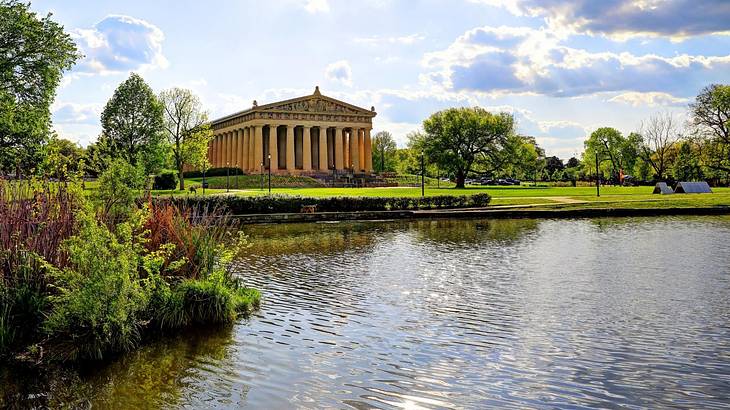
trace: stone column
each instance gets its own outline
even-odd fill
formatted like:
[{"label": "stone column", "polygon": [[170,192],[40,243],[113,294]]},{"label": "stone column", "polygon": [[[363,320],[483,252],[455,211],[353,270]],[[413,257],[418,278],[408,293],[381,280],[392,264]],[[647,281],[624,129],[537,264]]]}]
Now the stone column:
[{"label": "stone column", "polygon": [[215,136],[215,166],[216,168],[220,168],[221,164],[221,160],[223,159],[223,134],[219,134]]},{"label": "stone column", "polygon": [[253,127],[247,127],[247,132],[249,136],[249,142],[247,154],[248,156],[248,170],[251,172],[255,172],[256,165],[254,156],[255,140],[255,132]]},{"label": "stone column", "polygon": [[215,144],[216,138],[215,136],[210,140],[209,145],[209,153],[208,158],[209,166],[212,167],[214,166],[215,156]]},{"label": "stone column", "polygon": [[337,127],[335,130],[335,165],[335,169],[340,170],[344,170],[344,151],[343,142],[345,135],[345,130],[341,127]]},{"label": "stone column", "polygon": [[234,162],[234,147],[235,135],[234,131],[232,131],[228,133],[228,139],[227,162],[229,167],[233,167],[235,165]]},{"label": "stone column", "polygon": [[269,142],[269,155],[271,155],[271,158],[268,164],[269,168],[270,166],[273,173],[278,170],[278,138],[277,125],[271,123],[270,127]]},{"label": "stone column", "polygon": [[286,125],[286,169],[291,172],[295,170],[294,132],[294,125]]},{"label": "stone column", "polygon": [[241,168],[244,172],[248,171],[248,153],[249,135],[245,127],[241,129],[242,139],[242,145],[240,155],[240,160]]},{"label": "stone column", "polygon": [[303,140],[302,157],[303,171],[311,171],[312,167],[312,163],[311,138],[311,127],[307,126],[303,126]]},{"label": "stone column", "polygon": [[372,152],[371,131],[370,127],[364,130],[364,139],[365,161],[365,171],[369,173],[373,171],[372,158]]},{"label": "stone column", "polygon": [[350,154],[352,167],[354,172],[359,172],[360,170],[359,140],[359,129],[352,127],[350,135]]},{"label": "stone column", "polygon": [[253,155],[254,159],[254,170],[257,172],[261,172],[261,165],[263,158],[263,137],[262,126],[253,126],[254,130],[254,151]]},{"label": "stone column", "polygon": [[319,164],[318,168],[320,171],[324,171],[328,169],[328,160],[327,155],[328,157],[327,142],[327,126],[319,126]]},{"label": "stone column", "polygon": [[232,133],[232,145],[231,166],[234,167],[241,166],[238,160],[239,156],[239,150],[240,144],[239,139],[240,135],[239,134],[239,130],[234,130]]},{"label": "stone column", "polygon": [[360,169],[365,172],[366,162],[365,156],[364,135],[364,130],[360,129],[358,129],[358,143],[359,157]]}]

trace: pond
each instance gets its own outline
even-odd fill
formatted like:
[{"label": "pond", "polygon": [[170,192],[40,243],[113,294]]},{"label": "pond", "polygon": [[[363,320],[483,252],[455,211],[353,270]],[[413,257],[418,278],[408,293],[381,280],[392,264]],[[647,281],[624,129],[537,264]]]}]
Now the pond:
[{"label": "pond", "polygon": [[455,220],[246,226],[252,245],[237,261],[235,268],[248,283],[261,289],[264,297],[259,313],[228,328],[200,330],[152,342],[107,364],[48,371],[8,368],[0,369],[0,405],[93,407],[350,408],[562,408],[569,407],[719,408],[730,406],[730,217],[683,217],[561,220]]}]

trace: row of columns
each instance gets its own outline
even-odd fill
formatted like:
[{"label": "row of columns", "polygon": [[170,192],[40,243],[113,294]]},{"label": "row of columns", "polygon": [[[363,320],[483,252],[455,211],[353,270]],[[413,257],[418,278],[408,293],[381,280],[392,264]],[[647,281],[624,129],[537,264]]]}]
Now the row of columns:
[{"label": "row of columns", "polygon": [[[372,172],[372,150],[370,128],[327,126],[312,127],[302,126],[302,155],[301,168],[296,167],[295,134],[295,125],[286,125],[284,166],[280,168],[279,153],[279,124],[268,124],[268,139],[264,141],[264,126],[254,125],[216,134],[208,147],[208,158],[212,167],[237,167],[247,172],[259,172],[273,164],[272,171],[283,170],[291,172],[335,169],[340,170],[352,169],[356,172]],[[313,147],[312,128],[318,128],[318,139],[317,146]],[[317,163],[313,163],[313,149],[317,151]],[[333,148],[329,142],[331,136],[334,141]]]}]

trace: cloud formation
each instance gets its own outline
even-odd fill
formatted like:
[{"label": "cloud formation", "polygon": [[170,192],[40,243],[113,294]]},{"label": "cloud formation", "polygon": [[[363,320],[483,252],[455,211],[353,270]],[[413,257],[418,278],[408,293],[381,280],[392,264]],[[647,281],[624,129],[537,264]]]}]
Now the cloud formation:
[{"label": "cloud formation", "polygon": [[71,33],[85,57],[77,67],[75,72],[90,74],[106,74],[133,71],[142,71],[152,68],[167,68],[168,62],[162,52],[162,44],[165,38],[161,29],[146,21],[125,15],[109,15],[89,29],[77,29]]},{"label": "cloud formation", "polygon": [[694,36],[714,34],[730,34],[730,2],[724,0],[548,0],[471,0],[475,2],[504,7],[514,14],[536,17],[543,17],[553,30],[567,30],[580,33],[599,34],[621,38],[636,36],[668,36],[677,39]]},{"label": "cloud formation", "polygon": [[538,30],[521,27],[481,27],[466,32],[446,49],[426,54],[421,64],[432,70],[426,76],[426,80],[452,91],[472,91],[496,95],[501,94],[533,94],[557,97],[573,97],[605,92],[631,92],[644,93],[657,92],[685,96],[693,94],[710,80],[723,78],[730,66],[730,56],[708,56],[683,54],[667,57],[654,54],[637,55],[629,52],[595,52],[564,45],[566,38],[545,29]]},{"label": "cloud formation", "polygon": [[349,87],[352,86],[352,70],[350,65],[348,61],[344,60],[340,60],[330,64],[326,67],[325,72],[325,78],[331,81],[341,83]]},{"label": "cloud formation", "polygon": [[310,13],[314,14],[319,13],[325,13],[330,11],[330,8],[328,0],[307,0],[304,6],[305,10]]},{"label": "cloud formation", "polygon": [[54,103],[52,107],[51,107],[53,115],[53,122],[57,124],[79,124],[98,125],[101,112],[101,110],[97,104],[81,104],[66,102],[61,103]]}]

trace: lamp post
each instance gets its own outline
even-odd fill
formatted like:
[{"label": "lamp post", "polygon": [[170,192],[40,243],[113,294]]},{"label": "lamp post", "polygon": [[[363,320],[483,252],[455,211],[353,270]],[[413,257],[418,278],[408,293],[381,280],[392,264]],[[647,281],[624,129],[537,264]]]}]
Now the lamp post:
[{"label": "lamp post", "polygon": [[421,185],[422,197],[426,196],[425,195],[425,156],[423,150],[421,153]]},{"label": "lamp post", "polygon": [[269,163],[268,172],[268,192],[270,196],[271,194],[271,166],[272,168],[271,160],[271,156],[272,155],[268,154],[268,165]]},{"label": "lamp post", "polygon": [[207,167],[204,163],[203,167],[203,171],[202,188],[203,196],[205,196],[206,180],[206,173]]},{"label": "lamp post", "polygon": [[226,192],[229,192],[230,185],[229,184],[230,162],[226,162]]},{"label": "lamp post", "polygon": [[236,189],[239,189],[238,174],[239,167],[237,162],[235,165],[235,185]]}]

